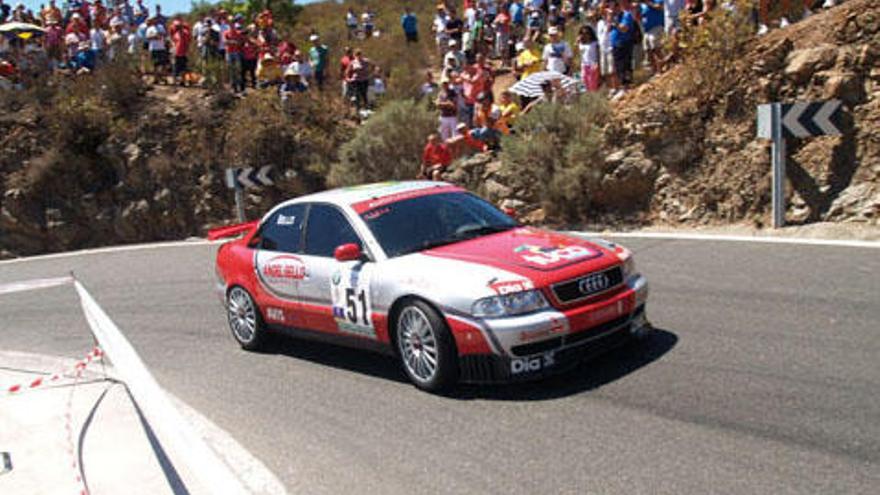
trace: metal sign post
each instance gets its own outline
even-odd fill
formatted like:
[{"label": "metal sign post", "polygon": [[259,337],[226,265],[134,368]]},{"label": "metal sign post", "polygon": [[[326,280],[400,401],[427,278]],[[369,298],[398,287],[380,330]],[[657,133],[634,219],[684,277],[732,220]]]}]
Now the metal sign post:
[{"label": "metal sign post", "polygon": [[243,193],[245,187],[249,187],[253,188],[261,186],[269,186],[275,184],[269,176],[272,170],[272,166],[264,166],[257,169],[252,167],[236,168],[226,168],[226,181],[227,187],[234,190],[235,198],[235,206],[237,217],[240,224],[246,221],[245,214]]},{"label": "metal sign post", "polygon": [[772,172],[772,212],[773,228],[782,228],[785,224],[785,185],[787,150],[786,138],[802,138],[826,135],[841,135],[840,126],[840,112],[841,102],[837,100],[823,102],[799,102],[791,104],[774,103],[757,106],[757,137],[772,140],[771,158]]}]

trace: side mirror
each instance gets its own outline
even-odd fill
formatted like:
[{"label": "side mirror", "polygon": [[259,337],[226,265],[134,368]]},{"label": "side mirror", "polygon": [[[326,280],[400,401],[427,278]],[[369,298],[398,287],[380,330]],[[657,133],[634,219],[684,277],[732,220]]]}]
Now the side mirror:
[{"label": "side mirror", "polygon": [[335,250],[334,255],[335,259],[340,262],[355,261],[362,259],[362,252],[360,246],[354,243],[349,243],[338,246]]},{"label": "side mirror", "polygon": [[259,247],[262,240],[260,236],[258,235],[253,236],[248,243],[248,247],[251,248],[257,248]]}]

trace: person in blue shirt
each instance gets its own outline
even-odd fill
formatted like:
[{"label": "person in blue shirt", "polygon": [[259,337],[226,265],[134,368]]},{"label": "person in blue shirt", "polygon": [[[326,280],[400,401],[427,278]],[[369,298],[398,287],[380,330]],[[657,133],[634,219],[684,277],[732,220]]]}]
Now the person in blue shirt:
[{"label": "person in blue shirt", "polygon": [[642,0],[639,5],[639,11],[641,18],[643,33],[643,38],[644,50],[647,55],[653,71],[656,74],[660,72],[662,56],[661,51],[664,33],[664,5],[663,0]]},{"label": "person in blue shirt", "polygon": [[606,21],[611,28],[610,39],[615,72],[624,89],[628,88],[633,78],[633,60],[635,20],[630,12],[622,9],[619,0],[611,0],[609,9],[606,13]]},{"label": "person in blue shirt", "polygon": [[407,42],[418,43],[418,23],[416,15],[412,11],[410,7],[406,7],[404,13],[401,17],[401,23]]},{"label": "person in blue shirt", "polygon": [[514,0],[510,5],[508,10],[511,20],[511,25],[520,27],[524,26],[524,9],[521,0]]}]

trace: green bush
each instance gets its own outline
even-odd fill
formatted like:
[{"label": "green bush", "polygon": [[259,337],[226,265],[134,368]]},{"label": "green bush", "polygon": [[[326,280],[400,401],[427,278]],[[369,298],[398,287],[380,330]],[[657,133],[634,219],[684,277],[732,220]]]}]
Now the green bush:
[{"label": "green bush", "polygon": [[331,167],[329,181],[334,186],[349,185],[388,180],[412,179],[419,173],[421,154],[428,135],[437,131],[437,115],[410,100],[399,100],[389,102],[373,115],[357,130],[353,139],[343,145],[340,151],[340,162]]},{"label": "green bush", "polygon": [[510,185],[514,190],[527,191],[528,200],[541,203],[549,216],[563,220],[580,220],[587,209],[592,192],[596,190],[603,173],[603,162],[600,152],[603,141],[603,127],[608,120],[609,114],[606,102],[601,96],[590,94],[571,105],[557,104],[545,104],[534,107],[529,113],[519,118],[516,124],[516,134],[503,137],[501,158],[505,175],[510,177]]}]

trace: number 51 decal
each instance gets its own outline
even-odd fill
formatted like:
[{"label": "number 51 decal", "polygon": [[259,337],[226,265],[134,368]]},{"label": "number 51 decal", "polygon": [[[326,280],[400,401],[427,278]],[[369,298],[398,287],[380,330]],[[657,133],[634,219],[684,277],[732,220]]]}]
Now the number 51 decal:
[{"label": "number 51 decal", "polygon": [[371,325],[367,318],[368,318],[368,312],[366,291],[364,289],[360,289],[356,296],[355,289],[350,287],[345,289],[347,310],[346,315],[348,319],[351,323],[357,324],[360,318],[364,325]]},{"label": "number 51 decal", "polygon": [[354,269],[347,267],[341,267],[331,278],[331,293],[334,317],[340,332],[348,333],[370,338],[377,338],[372,320],[372,310],[369,290],[371,265],[361,266]]}]

